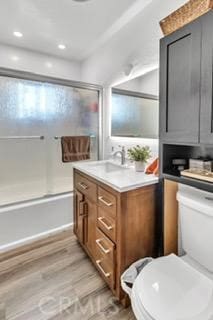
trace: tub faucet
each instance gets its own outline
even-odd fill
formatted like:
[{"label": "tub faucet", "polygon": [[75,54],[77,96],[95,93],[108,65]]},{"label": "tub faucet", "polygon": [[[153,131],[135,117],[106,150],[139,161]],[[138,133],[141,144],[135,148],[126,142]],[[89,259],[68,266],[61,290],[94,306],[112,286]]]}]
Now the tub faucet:
[{"label": "tub faucet", "polygon": [[125,146],[120,146],[120,145],[118,146],[122,148],[120,152],[120,150],[115,152],[114,154],[113,152],[113,158],[115,158],[119,153],[121,156],[121,165],[124,165],[125,163],[125,159],[126,161],[125,157],[126,151],[125,150]]}]

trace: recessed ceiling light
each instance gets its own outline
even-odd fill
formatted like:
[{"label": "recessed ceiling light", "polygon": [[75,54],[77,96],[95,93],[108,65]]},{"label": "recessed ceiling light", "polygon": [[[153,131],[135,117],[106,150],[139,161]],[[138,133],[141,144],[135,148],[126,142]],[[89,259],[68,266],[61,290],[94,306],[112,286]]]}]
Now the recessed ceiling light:
[{"label": "recessed ceiling light", "polygon": [[79,2],[86,2],[90,0],[74,0],[72,1]]},{"label": "recessed ceiling light", "polygon": [[50,68],[54,67],[53,66],[51,62],[46,62],[45,66],[46,64],[46,67]]},{"label": "recessed ceiling light", "polygon": [[58,48],[62,50],[66,49],[66,46],[64,44],[60,44],[59,43]]},{"label": "recessed ceiling light", "polygon": [[23,35],[22,33],[18,31],[14,31],[13,34],[15,36],[20,38],[24,36]]},{"label": "recessed ceiling light", "polygon": [[10,58],[14,61],[19,61],[20,58],[17,56],[13,56]]}]

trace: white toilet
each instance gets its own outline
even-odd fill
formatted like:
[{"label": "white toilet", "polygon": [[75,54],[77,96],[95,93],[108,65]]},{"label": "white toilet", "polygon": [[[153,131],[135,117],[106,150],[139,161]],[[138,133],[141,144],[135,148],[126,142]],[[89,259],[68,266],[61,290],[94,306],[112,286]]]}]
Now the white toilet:
[{"label": "white toilet", "polygon": [[179,204],[180,234],[180,240],[184,255],[180,257],[173,254],[165,257],[158,258],[146,265],[134,282],[131,295],[132,307],[136,317],[139,320],[213,320],[213,194],[201,191],[194,188],[180,185],[177,197]]}]

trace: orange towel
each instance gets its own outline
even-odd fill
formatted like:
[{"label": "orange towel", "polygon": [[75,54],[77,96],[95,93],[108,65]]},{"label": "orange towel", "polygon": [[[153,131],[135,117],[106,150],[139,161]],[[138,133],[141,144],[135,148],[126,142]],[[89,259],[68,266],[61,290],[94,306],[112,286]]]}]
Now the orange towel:
[{"label": "orange towel", "polygon": [[157,165],[154,171],[153,172],[154,175],[159,176],[159,159],[157,159]]},{"label": "orange towel", "polygon": [[158,175],[159,171],[159,160],[157,157],[146,169],[145,173],[148,174],[153,174]]}]

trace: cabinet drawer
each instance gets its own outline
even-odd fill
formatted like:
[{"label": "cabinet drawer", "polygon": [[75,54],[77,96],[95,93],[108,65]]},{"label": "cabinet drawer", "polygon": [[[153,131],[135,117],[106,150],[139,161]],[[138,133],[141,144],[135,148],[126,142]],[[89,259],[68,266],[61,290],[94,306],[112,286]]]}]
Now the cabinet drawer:
[{"label": "cabinet drawer", "polygon": [[107,237],[97,228],[96,231],[96,250],[98,253],[99,258],[101,254],[101,256],[105,259],[109,261],[107,262],[112,265],[112,269],[114,265],[114,260],[115,244]]},{"label": "cabinet drawer", "polygon": [[105,234],[113,241],[116,242],[116,220],[109,215],[107,211],[106,211],[100,207],[98,209],[98,215],[97,222],[98,226],[103,232]]},{"label": "cabinet drawer", "polygon": [[100,187],[98,187],[98,203],[100,207],[104,209],[114,218],[116,217],[116,197],[114,195]]},{"label": "cabinet drawer", "polygon": [[96,263],[96,265],[101,274],[112,290],[113,289],[115,288],[115,273],[111,266],[107,262],[103,257],[99,257],[101,258],[97,258]]},{"label": "cabinet drawer", "polygon": [[90,181],[90,180],[83,176],[77,173],[75,173],[75,187],[90,199],[95,202],[96,202],[97,192],[97,188],[96,184]]},{"label": "cabinet drawer", "polygon": [[[97,249],[96,256],[96,265],[101,274],[112,290],[113,289],[115,288],[115,270],[114,261],[112,264],[111,258],[107,256],[109,255],[107,254],[103,254],[102,250],[99,250],[99,246]],[[114,254],[114,248],[112,245],[111,248],[113,247],[113,256]],[[102,235],[101,240],[103,237]]]}]

